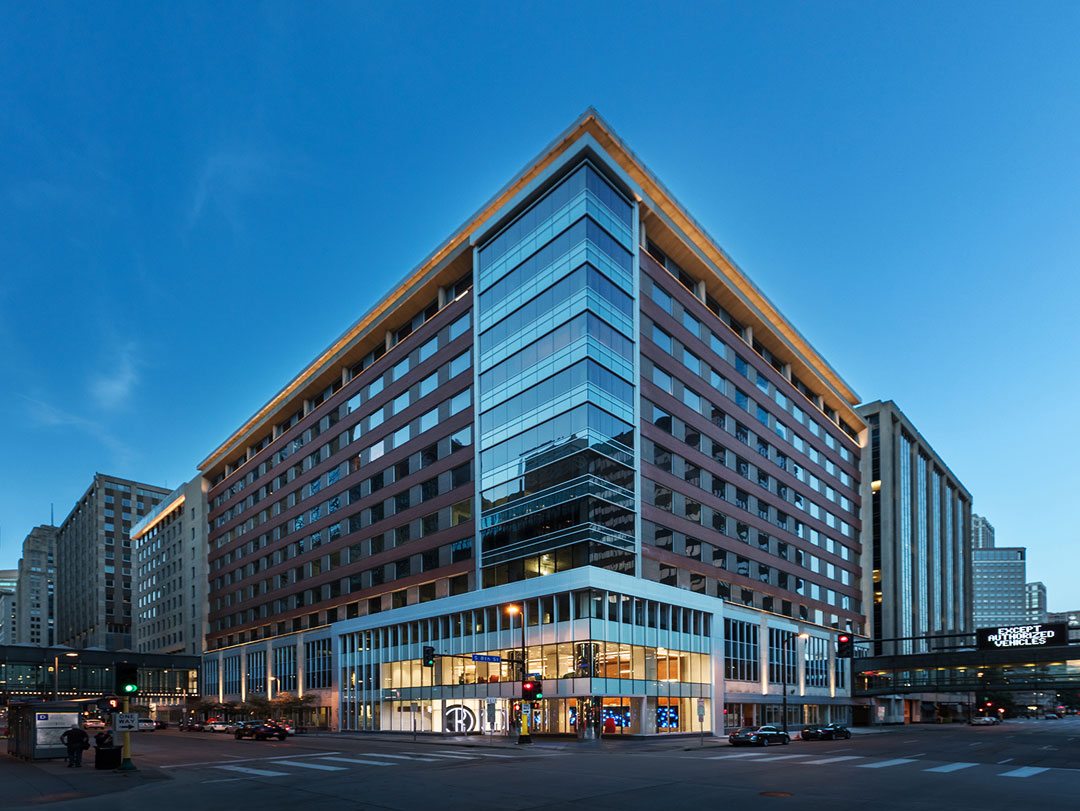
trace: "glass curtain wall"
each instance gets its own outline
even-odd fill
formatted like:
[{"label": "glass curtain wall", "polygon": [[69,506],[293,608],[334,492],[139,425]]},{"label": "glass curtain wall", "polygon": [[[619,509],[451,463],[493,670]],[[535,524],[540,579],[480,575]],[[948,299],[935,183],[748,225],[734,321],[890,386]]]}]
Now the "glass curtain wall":
[{"label": "glass curtain wall", "polygon": [[581,163],[479,248],[476,259],[481,562],[485,587],[589,565],[633,573],[635,508],[633,426],[636,420],[634,382],[634,209],[630,202],[614,189],[591,163]]}]

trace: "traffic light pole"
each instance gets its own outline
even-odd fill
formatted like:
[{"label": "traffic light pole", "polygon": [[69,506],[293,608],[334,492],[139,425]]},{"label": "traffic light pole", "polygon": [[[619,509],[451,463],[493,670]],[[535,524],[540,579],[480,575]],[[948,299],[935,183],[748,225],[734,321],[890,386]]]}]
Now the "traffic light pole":
[{"label": "traffic light pole", "polygon": [[[520,727],[518,742],[519,745],[532,743],[529,728],[529,715],[531,711],[531,704],[525,701],[522,693]],[[523,686],[527,678],[527,662],[524,605],[520,613],[521,633],[521,682]]]},{"label": "traffic light pole", "polygon": [[[131,735],[130,731],[123,732],[122,755],[122,760],[119,771],[134,771],[136,768],[131,759]],[[124,714],[128,714],[130,707],[130,699],[125,696],[122,701],[122,710]]]}]

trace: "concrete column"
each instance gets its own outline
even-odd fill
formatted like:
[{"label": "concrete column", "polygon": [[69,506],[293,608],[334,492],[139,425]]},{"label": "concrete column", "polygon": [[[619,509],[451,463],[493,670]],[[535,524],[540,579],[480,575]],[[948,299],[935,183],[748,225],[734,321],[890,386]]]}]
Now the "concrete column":
[{"label": "concrete column", "polygon": [[392,348],[393,344],[393,336],[391,331],[387,330],[385,333],[385,348],[388,352]]},{"label": "concrete column", "polygon": [[753,341],[753,328],[749,325],[745,325],[743,329],[744,329],[744,340],[748,345],[752,345]]},{"label": "concrete column", "polygon": [[246,701],[246,687],[247,665],[247,648],[241,648],[239,653],[240,671],[240,692],[241,702]]},{"label": "concrete column", "polygon": [[306,662],[304,657],[303,632],[296,636],[295,646],[296,644],[296,662],[297,684],[296,696],[301,697],[304,693],[304,679]]},{"label": "concrete column", "polygon": [[724,650],[723,617],[722,608],[711,615],[712,631],[710,639],[710,664],[712,671],[711,678],[712,692],[711,696],[712,710],[712,735],[717,736],[723,735],[725,722],[724,707],[726,700],[726,680],[724,666]]},{"label": "concrete column", "polygon": [[266,670],[266,695],[268,700],[273,699],[276,689],[276,684],[274,680],[277,674],[274,667],[272,643],[269,639],[265,642]]},{"label": "concrete column", "polygon": [[449,297],[448,292],[446,287],[440,287],[438,291],[438,308],[440,309],[445,306],[449,303]]},{"label": "concrete column", "polygon": [[224,702],[224,673],[223,658],[220,653],[217,656],[218,678],[218,702]]}]

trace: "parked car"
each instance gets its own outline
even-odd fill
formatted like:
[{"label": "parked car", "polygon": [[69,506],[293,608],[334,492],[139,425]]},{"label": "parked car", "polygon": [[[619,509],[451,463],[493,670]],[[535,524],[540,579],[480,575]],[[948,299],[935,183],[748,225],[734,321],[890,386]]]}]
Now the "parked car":
[{"label": "parked car", "polygon": [[206,728],[211,732],[226,732],[230,731],[231,723],[219,719],[215,719],[207,724]]},{"label": "parked car", "polygon": [[193,732],[200,732],[204,731],[204,725],[202,721],[191,719],[192,720],[182,721],[178,726],[179,731]]},{"label": "parked car", "polygon": [[1043,715],[1043,719],[1060,719],[1060,717],[1057,713],[1053,712],[1048,712]]},{"label": "parked car", "polygon": [[104,720],[97,718],[88,718],[83,721],[83,726],[84,730],[104,730],[107,726]]},{"label": "parked car", "polygon": [[971,719],[970,724],[973,725],[986,725],[984,726],[996,725],[1000,723],[1000,719],[993,716],[978,716]]},{"label": "parked car", "polygon": [[248,721],[237,724],[233,734],[237,741],[246,738],[251,738],[255,740],[265,740],[273,738],[283,741],[287,736],[286,730],[272,721]]},{"label": "parked car", "polygon": [[767,746],[774,743],[786,745],[791,741],[789,735],[776,727],[767,725],[759,727],[745,727],[730,735],[729,742],[732,746],[749,745]]},{"label": "parked car", "polygon": [[153,731],[157,728],[154,720],[140,717],[137,722],[139,731]]},{"label": "parked car", "polygon": [[167,729],[169,725],[166,721],[154,720],[155,729]]},{"label": "parked car", "polygon": [[800,734],[800,739],[805,740],[826,740],[847,739],[851,739],[851,731],[843,725],[838,723],[832,723],[825,725],[811,725],[804,728]]},{"label": "parked car", "polygon": [[286,733],[291,736],[295,734],[293,724],[289,721],[275,721],[275,723],[285,729]]}]

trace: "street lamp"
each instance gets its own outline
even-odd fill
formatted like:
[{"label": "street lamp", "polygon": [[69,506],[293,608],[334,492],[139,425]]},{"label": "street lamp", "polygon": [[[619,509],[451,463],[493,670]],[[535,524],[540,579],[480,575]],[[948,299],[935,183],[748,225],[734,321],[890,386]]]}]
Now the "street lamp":
[{"label": "street lamp", "polygon": [[[53,678],[54,696],[54,701],[58,700],[58,682],[60,653],[54,656]],[[63,656],[74,658],[79,656],[78,652],[66,652]]]},{"label": "street lamp", "polygon": [[[781,657],[780,666],[782,682],[782,724],[783,730],[786,734],[788,730],[787,697],[787,675],[786,664],[784,654],[786,650],[788,637],[782,637],[781,648]],[[797,668],[797,653],[794,649],[796,634],[789,637],[793,647],[793,657],[796,661]],[[797,638],[805,641],[809,639],[810,635],[805,632],[797,634]]]},{"label": "street lamp", "polygon": [[[516,615],[520,615],[521,633],[521,671],[519,686],[524,683],[526,676],[526,647],[525,622],[523,605],[511,604],[505,607],[506,612],[511,618]],[[521,713],[518,744],[532,744],[528,725],[528,715],[530,708],[521,697]]]}]

